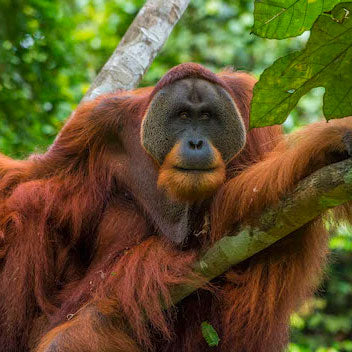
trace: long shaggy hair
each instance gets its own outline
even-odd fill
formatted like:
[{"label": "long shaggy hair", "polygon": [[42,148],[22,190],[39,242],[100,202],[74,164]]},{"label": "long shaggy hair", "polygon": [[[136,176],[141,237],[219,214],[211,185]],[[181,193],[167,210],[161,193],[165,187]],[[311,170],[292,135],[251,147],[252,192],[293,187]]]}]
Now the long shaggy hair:
[{"label": "long shaggy hair", "polygon": [[[201,334],[200,323],[206,319],[217,329],[221,339],[218,351],[274,352],[283,350],[288,338],[288,319],[293,310],[314,291],[322,273],[327,253],[327,236],[319,219],[281,240],[274,245],[233,268],[206,288],[186,298],[173,309],[165,311],[164,307],[171,304],[170,288],[178,284],[199,285],[202,279],[192,273],[191,267],[204,247],[219,239],[225,232],[277,201],[303,178],[315,170],[333,161],[331,155],[346,153],[341,138],[351,127],[351,118],[327,124],[317,124],[287,138],[283,138],[280,126],[248,130],[245,149],[227,166],[225,180],[210,203],[211,231],[198,247],[182,251],[155,233],[146,213],[135,201],[139,194],[128,194],[121,175],[125,174],[124,145],[134,133],[138,135],[142,119],[154,94],[164,86],[184,77],[198,77],[220,85],[230,92],[248,129],[250,102],[255,81],[249,74],[226,71],[216,75],[197,64],[184,64],[173,69],[155,87],[106,95],[78,107],[48,151],[42,155],[32,155],[28,160],[16,161],[0,155],[0,351],[15,352],[34,350],[43,352],[56,347],[61,351],[203,351],[208,348]],[[140,147],[140,152],[131,158],[149,158]],[[145,175],[136,175],[142,180]]]}]

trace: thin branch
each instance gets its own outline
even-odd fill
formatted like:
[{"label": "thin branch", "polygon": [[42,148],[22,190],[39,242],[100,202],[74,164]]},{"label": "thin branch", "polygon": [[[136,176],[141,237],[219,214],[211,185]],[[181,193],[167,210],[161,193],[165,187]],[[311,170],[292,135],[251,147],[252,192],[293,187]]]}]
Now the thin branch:
[{"label": "thin branch", "polygon": [[[231,236],[225,236],[210,248],[195,265],[195,271],[201,273],[208,281],[227,271],[230,267],[243,261],[271,245],[321,215],[328,210],[352,200],[352,158],[347,160],[324,167],[300,182],[294,191],[275,206],[267,209],[258,217],[242,227]],[[178,302],[196,290],[196,287],[180,286],[174,288],[172,292],[173,302]]]},{"label": "thin branch", "polygon": [[102,69],[92,84],[82,101],[91,100],[101,94],[115,91],[118,89],[132,89],[136,87],[156,56],[159,52],[168,38],[173,28],[181,17],[188,6],[190,0],[148,0],[140,11],[127,31],[114,52]]}]

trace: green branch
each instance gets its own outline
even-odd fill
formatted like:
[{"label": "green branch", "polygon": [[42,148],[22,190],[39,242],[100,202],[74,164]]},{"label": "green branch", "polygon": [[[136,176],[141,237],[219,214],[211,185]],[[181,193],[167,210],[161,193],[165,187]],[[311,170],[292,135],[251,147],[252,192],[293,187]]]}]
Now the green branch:
[{"label": "green branch", "polygon": [[[275,206],[268,208],[258,217],[241,228],[231,236],[226,236],[214,244],[201,258],[195,265],[195,271],[202,274],[206,279],[210,280],[224,273],[231,267],[243,261],[264,249],[321,215],[328,210],[352,200],[352,158],[347,160],[324,167],[300,182],[294,191]],[[172,296],[175,304],[196,290],[198,287],[180,286],[173,289]]]}]

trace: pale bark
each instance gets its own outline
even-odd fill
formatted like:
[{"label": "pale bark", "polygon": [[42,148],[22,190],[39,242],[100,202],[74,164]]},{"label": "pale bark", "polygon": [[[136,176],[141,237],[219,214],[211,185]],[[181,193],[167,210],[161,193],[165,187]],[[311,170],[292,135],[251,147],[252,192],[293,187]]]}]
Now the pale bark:
[{"label": "pale bark", "polygon": [[[295,190],[276,205],[267,209],[258,217],[248,224],[243,226],[233,235],[223,237],[208,250],[195,265],[195,271],[202,274],[208,281],[227,271],[230,267],[243,261],[269,246],[321,215],[328,210],[352,200],[352,158],[347,160],[322,168],[299,183]],[[173,303],[176,303],[195,291],[198,287],[180,286],[174,288],[172,292]]]},{"label": "pale bark", "polygon": [[132,89],[138,86],[141,79],[168,38],[173,28],[180,18],[186,9],[190,0],[148,0],[140,11],[127,31],[114,52],[95,79],[86,95],[84,96],[83,101],[90,100],[104,93],[114,92],[118,89]]}]

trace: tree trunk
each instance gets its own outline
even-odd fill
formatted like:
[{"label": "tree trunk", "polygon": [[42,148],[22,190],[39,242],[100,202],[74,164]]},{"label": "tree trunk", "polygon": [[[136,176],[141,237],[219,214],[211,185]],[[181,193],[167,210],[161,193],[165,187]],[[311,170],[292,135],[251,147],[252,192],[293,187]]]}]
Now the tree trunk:
[{"label": "tree trunk", "polygon": [[140,11],[127,31],[114,52],[102,69],[92,84],[90,88],[84,97],[82,101],[91,100],[101,94],[115,91],[118,89],[131,89],[136,88],[145,73],[161,49],[168,38],[173,28],[183,14],[187,7],[190,0],[148,0]]}]

